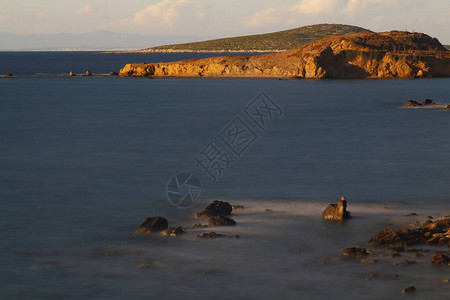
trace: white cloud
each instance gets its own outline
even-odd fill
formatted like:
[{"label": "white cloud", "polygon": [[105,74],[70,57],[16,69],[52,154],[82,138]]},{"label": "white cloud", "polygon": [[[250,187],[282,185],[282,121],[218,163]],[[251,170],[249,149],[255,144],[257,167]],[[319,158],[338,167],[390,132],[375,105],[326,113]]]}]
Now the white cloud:
[{"label": "white cloud", "polygon": [[292,7],[291,8],[290,10],[295,12],[296,11],[307,14],[318,14],[326,12],[330,12],[336,9],[338,4],[339,0],[302,0],[300,3]]},{"label": "white cloud", "polygon": [[256,27],[266,26],[280,22],[282,19],[283,15],[290,10],[286,7],[279,7],[277,8],[270,8],[255,12],[254,14],[249,17],[241,19],[241,22],[247,26]]},{"label": "white cloud", "polygon": [[93,8],[92,4],[88,3],[90,4],[86,4],[83,8],[79,9],[76,13],[76,16],[80,17],[86,15],[90,14],[92,12]]},{"label": "white cloud", "polygon": [[163,1],[150,5],[134,14],[132,20],[136,25],[141,26],[145,26],[149,25],[157,27],[167,27],[172,28],[179,19],[182,11],[185,6],[191,2],[187,0],[163,0]]}]

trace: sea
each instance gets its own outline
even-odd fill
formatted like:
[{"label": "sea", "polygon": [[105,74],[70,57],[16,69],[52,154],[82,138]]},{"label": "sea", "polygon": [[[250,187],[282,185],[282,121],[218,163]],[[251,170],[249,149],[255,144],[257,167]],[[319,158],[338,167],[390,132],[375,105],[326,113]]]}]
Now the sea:
[{"label": "sea", "polygon": [[[172,61],[223,55],[219,53],[109,54],[98,52],[0,52],[0,299],[244,299],[400,299],[402,288],[415,285],[419,299],[450,299],[449,269],[430,266],[429,260],[435,251],[449,251],[447,246],[434,247],[419,245],[426,257],[416,259],[406,252],[396,259],[376,248],[377,264],[369,264],[341,257],[341,251],[350,246],[366,247],[372,235],[384,228],[412,227],[425,221],[427,216],[439,217],[450,214],[450,112],[442,110],[450,103],[450,78],[395,80],[323,80],[223,78],[125,78],[109,75],[128,63]],[[197,222],[193,215],[214,200],[222,200],[245,208],[233,211],[232,218],[238,223],[233,227],[191,228]],[[187,233],[174,237],[132,234],[145,219],[154,216],[166,217],[170,226],[183,226]],[[344,195],[353,218],[342,224],[326,223],[320,215],[328,204],[337,202]],[[192,203],[180,202],[173,190],[173,181],[188,177],[196,179],[196,186],[179,184],[181,194]],[[426,97],[438,103],[434,108],[402,108],[403,102],[410,99],[421,102]],[[195,236],[210,231],[227,235],[221,238],[204,240]],[[418,261],[416,265],[396,266],[395,262],[406,259]],[[70,71],[83,75],[88,69],[94,76],[67,76]],[[3,77],[9,71],[14,77]]]}]

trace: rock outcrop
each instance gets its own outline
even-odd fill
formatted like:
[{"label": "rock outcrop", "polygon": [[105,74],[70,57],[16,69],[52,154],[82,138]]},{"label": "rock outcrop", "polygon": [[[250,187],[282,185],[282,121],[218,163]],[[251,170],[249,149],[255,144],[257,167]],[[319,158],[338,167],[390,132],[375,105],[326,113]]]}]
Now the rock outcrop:
[{"label": "rock outcrop", "polygon": [[232,210],[232,206],[227,202],[215,200],[210,204],[205,208],[205,209],[201,211],[196,213],[195,216],[197,218],[209,217],[220,216],[228,216],[231,214]]},{"label": "rock outcrop", "polygon": [[236,225],[236,222],[232,219],[227,217],[219,216],[213,216],[215,217],[210,217],[205,223],[205,225],[210,226],[231,226]]},{"label": "rock outcrop", "polygon": [[392,31],[381,33],[364,32],[346,35],[333,35],[307,44],[298,48],[277,53],[247,57],[229,56],[200,59],[191,59],[177,62],[128,64],[120,70],[120,76],[127,77],[252,77],[311,78],[317,79],[328,78],[402,78],[425,77],[450,77],[450,51],[440,44],[438,40],[422,33],[415,33],[400,31]]},{"label": "rock outcrop", "polygon": [[160,232],[168,228],[168,223],[166,219],[158,216],[159,217],[151,217],[147,218],[135,232],[135,234],[148,234],[156,232]]},{"label": "rock outcrop", "polygon": [[325,210],[322,214],[323,218],[327,220],[337,221],[341,221],[347,219],[351,217],[349,212],[346,210],[347,204],[345,197],[342,197],[337,204],[330,204]]}]

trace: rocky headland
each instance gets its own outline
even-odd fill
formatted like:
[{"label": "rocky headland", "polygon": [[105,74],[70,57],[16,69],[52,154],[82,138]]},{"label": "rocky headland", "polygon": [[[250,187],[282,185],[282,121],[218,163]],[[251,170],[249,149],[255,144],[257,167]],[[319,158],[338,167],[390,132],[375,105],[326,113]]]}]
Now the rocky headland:
[{"label": "rocky headland", "polygon": [[291,50],[270,54],[246,57],[236,56],[228,56],[199,59],[192,59],[174,62],[126,64],[120,71],[120,76],[125,77],[244,77],[279,78],[331,79],[362,78],[399,78],[432,77],[450,77],[450,51],[443,46],[438,40],[422,33],[415,33],[400,31],[391,31],[380,33],[366,32],[344,35],[332,35]]}]

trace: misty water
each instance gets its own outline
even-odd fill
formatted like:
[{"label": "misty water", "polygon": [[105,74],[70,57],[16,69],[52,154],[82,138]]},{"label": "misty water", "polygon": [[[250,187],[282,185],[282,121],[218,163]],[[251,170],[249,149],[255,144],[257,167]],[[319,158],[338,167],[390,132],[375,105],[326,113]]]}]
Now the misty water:
[{"label": "misty water", "polygon": [[[437,216],[449,214],[450,186],[450,115],[440,109],[401,109],[404,100],[430,98],[443,105],[450,104],[450,79],[384,80],[322,80],[232,79],[155,79],[100,76],[117,70],[128,62],[155,62],[209,56],[205,54],[146,54],[50,53],[0,53],[0,75],[11,71],[15,77],[0,79],[0,297],[5,299],[147,299],[151,297],[197,299],[221,298],[272,299],[374,299],[391,299],[402,296],[401,289],[414,284],[423,298],[446,299],[450,298],[450,286],[441,281],[450,276],[445,269],[430,267],[428,255],[416,265],[403,267],[393,266],[394,259],[382,259],[377,265],[339,258],[345,247],[365,244],[378,230],[390,227],[410,226],[428,215]],[[218,141],[219,133],[238,115],[246,120],[243,110],[263,90],[285,113],[269,122],[265,131],[249,122],[258,137],[239,157],[230,155],[235,160],[214,184],[195,163],[194,158],[211,140]],[[175,208],[165,197],[168,180],[178,172],[191,172],[200,179],[203,187],[202,197],[194,207],[186,209]],[[192,215],[214,199],[244,205],[245,209],[232,212],[237,225],[231,228],[189,228],[196,221]],[[181,225],[189,229],[185,235],[174,237],[132,235],[134,230],[149,216],[167,217],[170,225]],[[338,201],[342,194],[346,196],[353,219],[341,225],[325,223],[320,216],[327,204]],[[228,234],[229,238],[200,241],[195,235],[210,231]],[[88,69],[98,76],[67,78],[67,72],[83,73]],[[379,279],[364,280],[369,273],[379,273]],[[419,215],[407,217],[412,211]],[[405,253],[403,259],[413,259]]]}]

